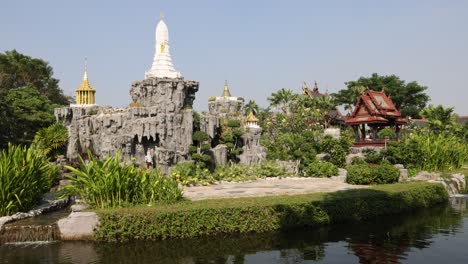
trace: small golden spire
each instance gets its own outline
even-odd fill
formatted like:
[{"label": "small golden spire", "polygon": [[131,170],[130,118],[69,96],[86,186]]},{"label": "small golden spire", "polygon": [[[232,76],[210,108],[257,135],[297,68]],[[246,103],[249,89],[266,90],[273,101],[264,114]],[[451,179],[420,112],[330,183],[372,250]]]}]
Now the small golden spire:
[{"label": "small golden spire", "polygon": [[231,96],[228,85],[227,80],[225,80],[225,83],[223,93],[223,97],[231,97]]}]

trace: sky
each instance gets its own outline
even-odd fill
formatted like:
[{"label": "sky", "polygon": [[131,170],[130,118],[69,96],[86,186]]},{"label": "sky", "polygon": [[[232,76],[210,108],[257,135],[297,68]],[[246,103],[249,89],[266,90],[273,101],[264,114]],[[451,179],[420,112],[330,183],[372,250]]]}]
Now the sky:
[{"label": "sky", "polygon": [[67,95],[72,95],[83,79],[84,57],[88,59],[88,73],[91,85],[97,90],[96,101],[99,105],[128,106],[131,100],[129,93],[132,81],[143,80],[145,71],[150,69],[154,54],[155,28],[162,11],[169,30],[172,59],[175,67],[185,79],[201,82],[193,108],[199,111],[206,110],[209,97],[222,95],[224,81],[228,80],[232,95],[255,101],[262,107],[268,106],[267,96],[283,87],[300,93],[302,81],[311,84],[316,80],[321,91],[336,92],[346,87],[345,82],[376,73],[383,75],[395,74],[407,82],[415,81],[428,87],[427,93],[431,98],[430,104],[452,106],[459,115],[468,115],[468,1],[446,0],[394,0],[390,1],[358,0],[296,1],[254,0],[216,1],[201,0],[127,1],[122,0],[76,1],[50,0],[2,0],[0,7],[0,52],[15,49],[21,53],[48,61],[54,70],[54,77],[60,80],[60,86]]}]

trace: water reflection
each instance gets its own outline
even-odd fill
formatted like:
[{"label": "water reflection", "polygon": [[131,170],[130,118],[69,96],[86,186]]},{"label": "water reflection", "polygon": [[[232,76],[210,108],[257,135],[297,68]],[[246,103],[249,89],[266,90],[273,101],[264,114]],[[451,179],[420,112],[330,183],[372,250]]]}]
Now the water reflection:
[{"label": "water reflection", "polygon": [[455,208],[443,206],[416,212],[406,216],[395,216],[374,219],[364,223],[333,226],[310,230],[292,230],[280,233],[250,234],[182,240],[172,240],[153,242],[136,242],[121,244],[79,242],[59,242],[44,244],[0,245],[0,263],[139,263],[285,263],[310,263],[314,262],[329,263],[399,263],[409,259],[413,263],[438,263],[437,255],[441,254],[444,261],[451,263],[458,261],[468,263],[468,256],[464,255],[465,249],[464,243],[453,243],[449,241],[468,241],[468,221],[466,200],[458,199],[452,202]]}]

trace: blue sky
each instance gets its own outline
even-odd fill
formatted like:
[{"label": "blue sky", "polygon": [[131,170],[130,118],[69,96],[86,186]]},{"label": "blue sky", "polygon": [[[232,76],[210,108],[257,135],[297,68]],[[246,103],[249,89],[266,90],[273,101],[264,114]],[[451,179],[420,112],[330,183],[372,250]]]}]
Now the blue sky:
[{"label": "blue sky", "polygon": [[262,106],[269,105],[265,98],[282,87],[299,92],[302,81],[317,81],[321,90],[332,92],[345,88],[344,82],[357,79],[361,76],[369,76],[374,72],[384,75],[395,74],[407,81],[415,81],[428,87],[431,103],[454,107],[459,114],[468,115],[468,1],[397,0],[387,1],[356,0],[300,1],[213,1],[176,0],[168,1],[92,1],[88,0],[74,1],[52,0],[36,1],[2,1],[0,8],[0,52],[13,49],[28,55],[45,59],[54,69],[54,76],[60,80],[60,87],[71,96],[82,80],[84,56],[88,58],[89,78],[92,85],[97,91],[96,98],[98,104],[118,106],[127,106],[131,99],[129,93],[131,82],[144,78],[144,72],[150,68],[154,53],[154,34],[160,11],[164,12],[170,35],[171,51],[175,67],[186,79],[200,81],[200,89],[196,96],[195,109],[206,110],[208,96],[221,95],[225,78],[229,83],[233,95],[255,100]]}]

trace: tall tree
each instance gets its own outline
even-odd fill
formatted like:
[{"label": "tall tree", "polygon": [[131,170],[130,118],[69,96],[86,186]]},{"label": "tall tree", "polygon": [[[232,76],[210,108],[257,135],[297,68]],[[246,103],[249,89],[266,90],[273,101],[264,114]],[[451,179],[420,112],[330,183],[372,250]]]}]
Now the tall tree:
[{"label": "tall tree", "polygon": [[427,104],[429,97],[424,91],[428,88],[425,86],[421,86],[415,81],[407,83],[395,75],[381,76],[374,72],[370,77],[360,77],[359,80],[346,82],[347,89],[340,90],[338,93],[332,94],[337,98],[337,103],[345,105],[345,109],[350,109],[355,103],[357,98],[364,88],[368,88],[377,91],[384,89],[387,95],[390,95],[397,108],[401,111],[403,116],[407,117],[420,118],[420,112]]},{"label": "tall tree", "polygon": [[245,104],[244,109],[244,114],[247,115],[251,112],[252,112],[256,115],[257,115],[259,111],[259,107],[255,101],[251,100],[249,100],[249,102]]},{"label": "tall tree", "polygon": [[51,125],[54,121],[53,108],[62,105],[69,104],[69,99],[58,86],[58,80],[52,77],[53,71],[51,66],[46,62],[41,59],[32,58],[12,50],[0,54],[0,148],[6,147],[9,141],[15,144],[29,144],[38,130],[44,127]]},{"label": "tall tree", "polygon": [[0,95],[5,95],[9,90],[26,86],[33,86],[38,90],[40,94],[48,98],[53,103],[61,105],[65,105],[70,103],[70,98],[64,95],[62,90],[58,86],[59,81],[52,77],[53,73],[52,67],[46,62],[44,60],[30,57],[17,52],[15,49],[4,53],[0,53]]},{"label": "tall tree", "polygon": [[271,97],[266,98],[270,101],[271,106],[281,110],[284,114],[287,114],[288,112],[289,105],[295,97],[295,95],[291,90],[283,88],[276,92],[277,93],[272,93]]},{"label": "tall tree", "polygon": [[462,126],[457,122],[457,115],[453,112],[455,108],[451,107],[445,108],[441,105],[436,106],[430,105],[428,107],[422,110],[421,115],[427,119],[427,123],[428,127],[431,131],[435,133],[450,132],[458,132],[458,130],[462,130]]},{"label": "tall tree", "polygon": [[10,142],[14,144],[29,144],[33,139],[37,131],[52,124],[55,120],[53,109],[58,106],[51,103],[48,98],[40,94],[38,90],[30,85],[23,87],[9,90],[4,99],[4,103],[8,107],[7,114],[2,122],[2,128],[0,138],[0,147],[4,147]]}]

